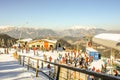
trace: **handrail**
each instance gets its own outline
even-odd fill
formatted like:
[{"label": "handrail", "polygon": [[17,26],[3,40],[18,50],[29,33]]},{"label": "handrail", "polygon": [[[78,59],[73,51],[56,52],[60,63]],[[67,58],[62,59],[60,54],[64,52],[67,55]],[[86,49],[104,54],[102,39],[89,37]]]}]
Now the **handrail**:
[{"label": "handrail", "polygon": [[[93,71],[83,69],[75,67],[73,67],[61,64],[51,62],[43,60],[36,56],[32,56],[22,55],[19,54],[19,56],[24,57],[28,57],[35,60],[39,60],[43,62],[48,63],[53,65],[58,66],[58,70],[56,80],[60,80],[58,79],[59,77],[60,70],[59,72],[60,68],[64,68],[75,71],[83,73],[97,77],[105,80],[120,80],[120,77],[118,77],[106,74],[102,73],[98,73]],[[36,74],[37,76],[38,72],[38,70],[37,72],[38,68],[38,64],[37,63]],[[21,62],[21,61],[20,60],[20,62]],[[29,65],[28,64],[28,66],[29,66]]]}]

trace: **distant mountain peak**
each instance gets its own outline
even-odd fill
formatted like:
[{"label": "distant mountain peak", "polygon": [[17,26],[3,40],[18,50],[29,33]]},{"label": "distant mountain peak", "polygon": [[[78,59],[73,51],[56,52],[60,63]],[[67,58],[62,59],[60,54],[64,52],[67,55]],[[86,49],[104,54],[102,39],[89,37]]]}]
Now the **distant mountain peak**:
[{"label": "distant mountain peak", "polygon": [[92,25],[76,25],[70,28],[74,30],[79,29],[86,29],[84,30],[96,29],[96,27]]},{"label": "distant mountain peak", "polygon": [[15,26],[5,25],[7,26],[0,26],[0,29],[12,28]]}]

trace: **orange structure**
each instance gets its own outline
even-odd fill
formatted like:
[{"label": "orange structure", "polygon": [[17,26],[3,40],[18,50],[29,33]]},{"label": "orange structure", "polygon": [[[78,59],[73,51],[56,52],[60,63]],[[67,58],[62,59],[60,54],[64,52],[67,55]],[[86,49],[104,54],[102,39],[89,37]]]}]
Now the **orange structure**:
[{"label": "orange structure", "polygon": [[46,41],[44,41],[44,48],[47,49],[48,49],[48,42]]}]

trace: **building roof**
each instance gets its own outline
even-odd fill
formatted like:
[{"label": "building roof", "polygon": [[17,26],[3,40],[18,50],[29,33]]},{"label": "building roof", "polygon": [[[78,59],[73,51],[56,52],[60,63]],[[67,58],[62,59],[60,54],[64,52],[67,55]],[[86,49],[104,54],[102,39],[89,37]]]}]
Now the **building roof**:
[{"label": "building roof", "polygon": [[30,38],[26,38],[28,39],[21,39],[16,42],[29,42],[33,40]]},{"label": "building roof", "polygon": [[120,34],[107,33],[101,33],[103,34],[99,34],[94,37],[97,38],[101,38],[99,39],[109,40],[113,41],[120,42]]},{"label": "building roof", "polygon": [[120,51],[120,45],[117,44],[120,44],[120,34],[104,33],[100,34],[99,34],[93,37],[92,41],[98,44],[111,48],[115,49]]},{"label": "building roof", "polygon": [[98,51],[92,48],[86,48],[86,50],[93,52],[98,52]]},{"label": "building roof", "polygon": [[56,43],[58,41],[56,40],[51,40],[47,39],[43,39],[41,40],[46,41],[52,43]]},{"label": "building roof", "polygon": [[40,39],[38,40],[34,40],[30,42],[29,43],[29,44],[33,44],[34,43],[46,41],[47,42],[56,44],[55,43],[58,41],[56,40],[52,40],[44,39]]}]

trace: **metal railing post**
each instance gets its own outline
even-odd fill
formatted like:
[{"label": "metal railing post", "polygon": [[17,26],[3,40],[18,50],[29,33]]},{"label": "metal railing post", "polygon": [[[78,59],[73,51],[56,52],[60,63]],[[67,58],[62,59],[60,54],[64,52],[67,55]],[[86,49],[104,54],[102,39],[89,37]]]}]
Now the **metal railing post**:
[{"label": "metal railing post", "polygon": [[24,67],[24,62],[25,56],[23,56],[23,65]]},{"label": "metal railing post", "polygon": [[57,77],[56,75],[56,80],[59,80],[60,70],[60,66],[58,66]]},{"label": "metal railing post", "polygon": [[38,73],[39,65],[39,60],[37,58],[36,70],[36,77],[38,77]]},{"label": "metal railing post", "polygon": [[19,61],[21,65],[21,55],[19,55]]},{"label": "metal railing post", "polygon": [[30,62],[30,57],[28,57],[28,63],[27,70],[29,70]]}]

